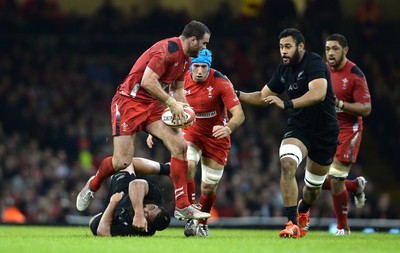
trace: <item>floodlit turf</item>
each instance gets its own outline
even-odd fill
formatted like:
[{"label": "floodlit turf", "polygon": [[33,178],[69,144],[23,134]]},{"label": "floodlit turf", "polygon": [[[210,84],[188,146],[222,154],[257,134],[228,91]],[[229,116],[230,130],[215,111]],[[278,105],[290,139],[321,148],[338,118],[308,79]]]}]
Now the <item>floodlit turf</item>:
[{"label": "floodlit turf", "polygon": [[77,252],[92,253],[110,252],[114,253],[137,252],[156,252],[161,253],[196,252],[205,253],[216,252],[221,253],[240,252],[303,253],[312,253],[316,252],[327,253],[342,253],[346,252],[357,253],[400,252],[400,236],[382,232],[371,234],[356,232],[347,237],[337,237],[325,231],[310,231],[305,238],[297,239],[279,239],[277,230],[223,229],[210,229],[211,238],[186,238],[183,234],[183,228],[169,228],[156,234],[155,236],[147,238],[127,237],[100,238],[92,236],[87,227],[58,227],[36,226],[0,226],[0,253],[22,253],[26,252],[35,253],[70,253]]}]

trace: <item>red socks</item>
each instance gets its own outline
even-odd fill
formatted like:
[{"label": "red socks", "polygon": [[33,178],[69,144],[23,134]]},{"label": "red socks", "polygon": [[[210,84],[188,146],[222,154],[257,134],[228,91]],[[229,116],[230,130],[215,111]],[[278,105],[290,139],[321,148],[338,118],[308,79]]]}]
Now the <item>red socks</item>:
[{"label": "red socks", "polygon": [[190,179],[187,184],[187,191],[188,199],[191,204],[193,204],[195,203],[196,195],[196,187],[194,178],[192,179]]},{"label": "red socks", "polygon": [[331,190],[331,185],[330,180],[331,180],[329,176],[327,177],[326,178],[322,186],[322,190]]},{"label": "red socks", "polygon": [[[214,204],[216,200],[216,194],[215,192],[210,196],[208,197],[202,193],[199,200],[199,206],[202,208],[200,209],[203,213],[204,212],[210,213],[211,210],[214,205]],[[199,223],[202,224],[207,224],[207,220],[199,220]]]},{"label": "red socks", "polygon": [[210,196],[208,197],[202,193],[199,200],[199,203],[201,207],[201,211],[209,213],[211,210],[216,200],[216,194],[215,192]]},{"label": "red socks", "polygon": [[355,194],[357,192],[358,188],[358,184],[353,180],[345,180],[345,184],[347,191],[352,193]]},{"label": "red socks", "polygon": [[341,194],[337,195],[332,195],[333,202],[336,215],[337,219],[337,228],[340,229],[348,229],[347,219],[348,209],[348,194],[347,190],[344,190]]},{"label": "red socks", "polygon": [[174,184],[175,193],[176,207],[180,209],[184,208],[190,205],[190,203],[188,199],[187,188],[187,186],[188,162],[183,160],[178,159],[174,157],[171,157],[170,172],[170,178],[173,180]]},{"label": "red socks", "polygon": [[[358,188],[358,184],[353,180],[347,180],[347,179],[343,182],[345,182],[345,186],[348,192],[354,193],[353,194],[357,192]],[[331,190],[331,184],[329,175],[324,182],[322,186],[322,190]]]},{"label": "red socks", "polygon": [[100,188],[103,181],[111,176],[116,173],[112,165],[112,156],[111,156],[104,159],[99,167],[95,176],[90,182],[89,185],[89,189],[94,192],[95,192]]}]

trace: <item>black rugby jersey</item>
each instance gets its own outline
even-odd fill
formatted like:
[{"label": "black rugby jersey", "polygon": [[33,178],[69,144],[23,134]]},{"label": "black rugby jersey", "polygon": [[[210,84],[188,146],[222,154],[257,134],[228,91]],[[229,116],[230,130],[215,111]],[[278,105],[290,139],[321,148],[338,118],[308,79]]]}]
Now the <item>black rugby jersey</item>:
[{"label": "black rugby jersey", "polygon": [[328,83],[326,96],[323,102],[307,107],[292,109],[288,122],[288,126],[297,126],[308,130],[312,132],[316,131],[320,132],[326,130],[338,127],[335,108],[335,97],[333,91],[329,69],[323,60],[318,54],[311,52],[305,52],[304,56],[299,64],[292,66],[286,66],[281,63],[277,68],[271,79],[267,84],[271,91],[280,94],[286,91],[290,99],[294,99],[302,96],[309,90],[308,85],[310,81],[320,78],[326,79]]},{"label": "black rugby jersey", "polygon": [[[129,196],[128,192],[129,188],[129,183],[137,178],[135,175],[124,171],[121,171],[112,176],[108,196],[106,202],[108,204],[112,195],[118,192],[124,192],[122,199],[118,203],[113,213],[113,222],[110,228],[111,236],[150,236],[155,234],[155,230],[150,230],[150,228],[148,232],[142,232],[138,231],[132,227],[134,212]],[[143,201],[145,203],[143,204],[150,203],[158,205],[162,205],[162,199],[160,190],[155,185],[148,181],[149,186],[149,190]],[[92,231],[96,236],[97,232],[97,228],[102,215],[98,215],[92,223],[93,223],[90,227]]]}]

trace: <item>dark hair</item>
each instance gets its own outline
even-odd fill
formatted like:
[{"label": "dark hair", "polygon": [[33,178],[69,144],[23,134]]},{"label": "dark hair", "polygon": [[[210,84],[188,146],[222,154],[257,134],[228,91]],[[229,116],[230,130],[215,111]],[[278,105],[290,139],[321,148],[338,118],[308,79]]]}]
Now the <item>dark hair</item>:
[{"label": "dark hair", "polygon": [[294,28],[287,28],[280,33],[279,38],[279,39],[291,36],[295,42],[296,46],[300,44],[300,43],[304,43],[305,45],[305,39],[301,32],[298,30]]},{"label": "dark hair", "polygon": [[193,20],[185,26],[183,31],[182,34],[183,37],[188,38],[194,36],[195,36],[197,40],[199,40],[203,39],[203,38],[206,33],[211,35],[211,33],[208,27],[199,21]]},{"label": "dark hair", "polygon": [[348,46],[347,40],[346,37],[340,34],[334,33],[336,34],[329,35],[326,39],[326,41],[337,41],[342,48],[344,48]]},{"label": "dark hair", "polygon": [[157,207],[161,210],[160,211],[154,219],[153,223],[148,220],[148,224],[149,230],[153,230],[161,231],[165,229],[169,226],[171,218],[170,215],[163,207],[159,206]]}]

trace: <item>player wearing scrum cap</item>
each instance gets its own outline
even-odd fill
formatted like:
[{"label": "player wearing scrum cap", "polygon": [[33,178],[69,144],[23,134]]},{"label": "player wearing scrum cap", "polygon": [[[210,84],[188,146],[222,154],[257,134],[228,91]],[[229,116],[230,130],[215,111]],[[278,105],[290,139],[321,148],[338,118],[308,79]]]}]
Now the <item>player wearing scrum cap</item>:
[{"label": "player wearing scrum cap", "polygon": [[[212,59],[212,54],[210,50],[206,49],[202,49],[198,57],[193,57],[190,69],[185,76],[185,90],[187,101],[196,113],[196,120],[193,125],[183,129],[184,137],[188,144],[188,151],[187,155],[189,171],[188,176],[188,196],[191,203],[195,202],[196,191],[194,179],[197,165],[200,161],[201,167],[201,194],[197,206],[203,212],[209,213],[216,200],[216,189],[221,178],[226,164],[231,144],[230,139],[231,133],[241,125],[245,118],[241,105],[234,91],[233,85],[226,76],[211,67]],[[198,220],[189,219],[186,224],[184,234],[188,236],[208,237],[209,235],[207,220]],[[232,116],[228,119],[228,109]],[[148,139],[148,144],[152,146],[152,141]]]}]

